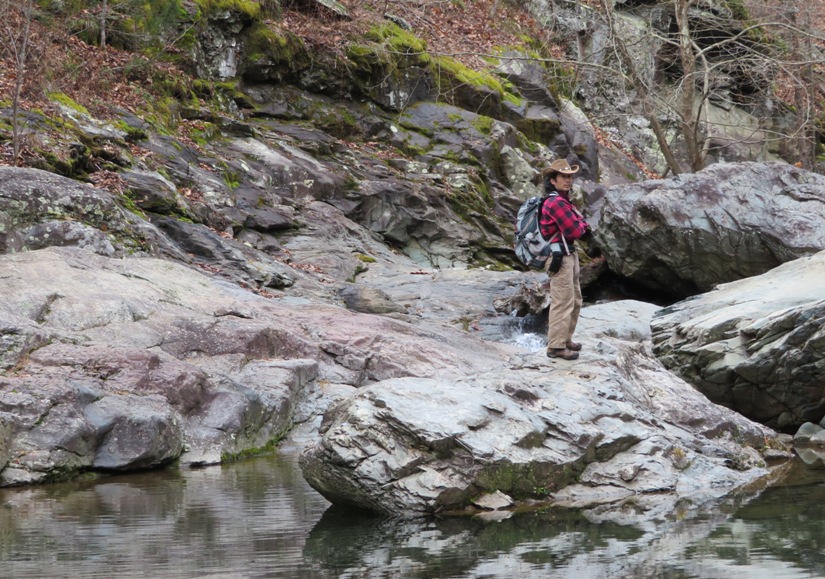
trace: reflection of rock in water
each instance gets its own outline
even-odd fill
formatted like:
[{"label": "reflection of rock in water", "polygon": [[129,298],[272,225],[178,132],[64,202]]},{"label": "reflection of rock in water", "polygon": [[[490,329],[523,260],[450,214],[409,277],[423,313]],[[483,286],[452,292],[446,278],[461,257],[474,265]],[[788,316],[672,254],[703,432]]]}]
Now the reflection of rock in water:
[{"label": "reflection of rock in water", "polygon": [[602,551],[610,541],[635,543],[646,535],[636,527],[603,522],[599,524],[588,522],[580,512],[562,509],[551,512],[524,513],[502,521],[487,522],[478,517],[424,518],[409,520],[385,518],[334,506],[327,510],[311,532],[304,547],[304,559],[320,571],[349,576],[489,577],[518,576],[522,577],[545,576],[548,570],[571,567],[576,559]]},{"label": "reflection of rock in water", "polygon": [[795,450],[800,459],[810,468],[821,469],[825,469],[825,449],[819,448],[807,448],[797,447]]},{"label": "reflection of rock in water", "polygon": [[[691,569],[698,565],[717,571],[724,567],[723,545],[714,539],[714,531],[729,523],[734,504],[730,501],[699,506],[685,501],[659,509],[654,496],[651,503],[641,499],[637,513],[629,503],[625,507],[628,517],[605,521],[603,509],[576,510],[556,509],[516,514],[507,520],[486,521],[478,517],[422,518],[411,520],[393,519],[331,506],[311,531],[304,546],[304,560],[323,576],[386,577],[536,577],[579,577],[583,569],[589,577],[680,577],[678,569]],[[693,560],[689,550],[697,541],[706,545],[710,552],[719,551],[712,562]],[[609,510],[616,516],[615,506]]]},{"label": "reflection of rock in water", "polygon": [[[818,537],[825,537],[825,489],[820,470],[808,470],[800,460],[785,467],[785,486],[771,488],[756,496],[739,496],[698,505],[688,501],[671,502],[672,497],[641,496],[625,503],[619,511],[612,505],[579,511],[559,508],[516,514],[506,520],[486,521],[479,517],[396,519],[334,506],[327,509],[308,535],[303,552],[304,562],[320,577],[462,577],[474,579],[485,577],[560,578],[601,577],[721,577],[730,571],[730,564],[742,565],[741,558],[754,559],[743,568],[754,577],[760,561],[769,563],[778,576],[825,576]],[[803,575],[796,573],[800,568],[815,574]]]}]

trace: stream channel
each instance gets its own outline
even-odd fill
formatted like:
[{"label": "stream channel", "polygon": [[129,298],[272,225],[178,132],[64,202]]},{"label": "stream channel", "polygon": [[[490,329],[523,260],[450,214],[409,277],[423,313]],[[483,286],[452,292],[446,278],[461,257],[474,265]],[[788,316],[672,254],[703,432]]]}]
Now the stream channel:
[{"label": "stream channel", "polygon": [[779,579],[825,577],[825,471],[808,469],[800,460],[795,466],[794,483],[696,509],[688,505],[664,519],[638,525],[601,521],[593,512],[547,510],[510,516],[433,518],[397,521],[333,507],[305,483],[297,466],[297,448],[281,448],[278,453],[222,466],[122,475],[41,486],[0,490],[0,576],[10,578],[127,578],[136,577],[213,578],[549,578],[670,578]]},{"label": "stream channel", "polygon": [[[825,469],[815,469],[796,459],[784,484],[757,493],[728,498],[711,505],[681,505],[662,519],[649,520],[635,512],[621,523],[598,512],[549,509],[530,513],[397,520],[346,510],[331,505],[305,482],[296,462],[301,445],[287,442],[274,454],[225,465],[196,469],[178,468],[22,488],[0,489],[0,577],[14,579],[39,578],[274,578],[307,579],[343,578],[494,579],[560,578],[581,579],[688,579],[786,579],[825,578]],[[535,351],[544,348],[544,330],[536,319],[517,322],[516,344]]]}]

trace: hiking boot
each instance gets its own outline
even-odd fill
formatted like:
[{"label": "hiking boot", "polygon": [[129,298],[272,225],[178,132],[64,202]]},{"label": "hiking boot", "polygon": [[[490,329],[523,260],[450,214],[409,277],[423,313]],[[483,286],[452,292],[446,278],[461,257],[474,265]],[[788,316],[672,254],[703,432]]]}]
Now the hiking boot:
[{"label": "hiking boot", "polygon": [[566,343],[566,349],[578,352],[582,349],[582,344],[580,343],[574,342],[571,340]]},{"label": "hiking boot", "polygon": [[576,360],[579,356],[578,352],[573,351],[567,348],[551,348],[547,350],[547,357],[552,358],[561,358],[567,360]]}]

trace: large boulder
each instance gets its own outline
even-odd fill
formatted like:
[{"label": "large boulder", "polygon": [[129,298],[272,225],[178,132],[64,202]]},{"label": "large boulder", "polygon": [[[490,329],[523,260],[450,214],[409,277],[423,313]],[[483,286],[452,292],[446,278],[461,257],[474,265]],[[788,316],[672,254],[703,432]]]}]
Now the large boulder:
[{"label": "large boulder", "polygon": [[716,164],[700,172],[665,180],[656,180],[610,188],[595,210],[592,221],[595,226],[595,236],[611,270],[657,292],[681,298],[710,290],[718,284],[764,273],[782,263],[825,249],[825,177],[784,163],[783,162]]},{"label": "large boulder", "polygon": [[489,371],[473,371],[460,380],[440,376],[427,379],[408,377],[385,380],[365,388],[328,410],[322,423],[320,439],[306,447],[299,460],[306,480],[331,502],[394,515],[404,515],[475,509],[497,509],[540,501],[558,505],[620,504],[624,499],[653,492],[671,498],[721,496],[768,473],[760,451],[774,436],[773,432],[713,403],[687,384],[666,371],[641,345],[594,332],[584,336],[585,354],[576,364],[551,362],[542,353],[517,356]]},{"label": "large boulder", "polygon": [[332,387],[342,391],[397,377],[460,377],[471,369],[486,370],[500,362],[499,345],[484,343],[461,330],[417,329],[403,321],[348,311],[344,308],[293,296],[270,299],[176,263],[150,258],[109,258],[76,247],[60,247],[0,256],[0,354],[0,486],[35,483],[74,476],[87,470],[124,471],[157,467],[176,460],[185,465],[211,464],[271,445],[292,428],[298,403]]},{"label": "large boulder", "polygon": [[656,313],[651,323],[654,352],[666,366],[694,385],[712,400],[732,408],[750,418],[777,429],[793,432],[804,422],[819,422],[825,415],[825,400],[822,387],[825,380],[825,251],[793,261],[762,275],[723,285],[712,292],[683,301]]}]

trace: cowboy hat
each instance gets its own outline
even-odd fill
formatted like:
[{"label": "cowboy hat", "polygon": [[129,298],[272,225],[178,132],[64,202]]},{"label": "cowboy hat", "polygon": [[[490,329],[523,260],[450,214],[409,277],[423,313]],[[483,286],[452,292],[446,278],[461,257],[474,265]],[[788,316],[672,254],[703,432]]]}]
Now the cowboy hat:
[{"label": "cowboy hat", "polygon": [[577,173],[580,169],[579,165],[573,165],[572,168],[565,159],[557,159],[550,164],[550,166],[543,170],[542,174],[546,178],[559,174],[571,175]]}]

